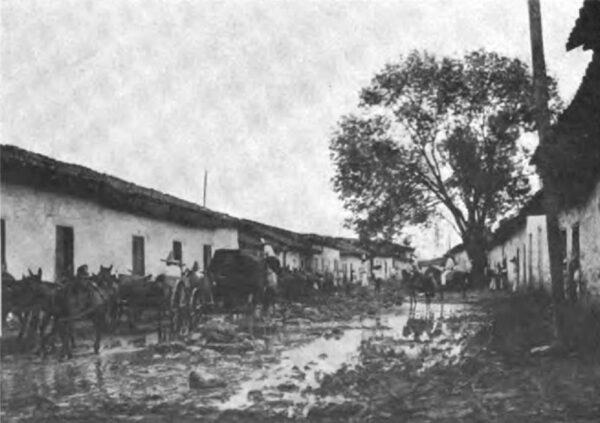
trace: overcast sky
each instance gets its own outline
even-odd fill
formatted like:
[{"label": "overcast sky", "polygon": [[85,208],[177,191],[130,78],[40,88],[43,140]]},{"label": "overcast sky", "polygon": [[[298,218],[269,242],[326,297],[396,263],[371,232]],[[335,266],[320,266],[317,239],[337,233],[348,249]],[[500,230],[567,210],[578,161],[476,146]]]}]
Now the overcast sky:
[{"label": "overcast sky", "polygon": [[[63,160],[73,162],[190,200],[202,203],[203,170],[209,170],[207,206],[224,212],[292,229],[335,235],[349,233],[341,228],[345,213],[330,184],[333,169],[329,161],[328,139],[340,116],[355,109],[359,91],[384,64],[415,48],[451,56],[482,47],[530,61],[527,0],[508,0],[286,1],[132,1],[128,0],[64,1],[2,0],[2,143],[16,145]],[[575,92],[590,55],[580,51],[566,53],[564,47],[582,1],[542,0],[543,27],[548,70],[558,81],[561,94],[568,102]]]}]

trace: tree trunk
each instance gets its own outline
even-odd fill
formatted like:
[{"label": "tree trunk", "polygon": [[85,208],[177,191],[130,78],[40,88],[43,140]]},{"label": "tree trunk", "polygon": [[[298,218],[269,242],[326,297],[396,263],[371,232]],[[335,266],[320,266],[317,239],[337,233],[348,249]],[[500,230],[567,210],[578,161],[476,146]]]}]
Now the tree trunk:
[{"label": "tree trunk", "polygon": [[485,236],[483,230],[480,231],[476,230],[464,237],[463,241],[472,266],[471,271],[471,282],[473,287],[480,288],[486,285],[485,276],[485,272],[484,272],[487,261]]}]

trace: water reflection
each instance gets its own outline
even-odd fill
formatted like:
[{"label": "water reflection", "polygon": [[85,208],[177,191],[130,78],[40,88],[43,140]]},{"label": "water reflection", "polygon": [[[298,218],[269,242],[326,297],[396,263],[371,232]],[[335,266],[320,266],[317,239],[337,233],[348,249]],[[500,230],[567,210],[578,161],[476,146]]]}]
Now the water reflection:
[{"label": "water reflection", "polygon": [[[450,356],[458,354],[462,347],[454,344],[446,348],[443,344],[448,343],[453,336],[453,332],[444,320],[445,315],[454,315],[462,311],[462,306],[442,305],[417,306],[405,314],[391,314],[352,322],[351,327],[338,336],[326,336],[320,337],[304,345],[284,351],[278,366],[257,370],[241,385],[238,391],[226,401],[218,406],[223,409],[238,409],[248,407],[269,397],[276,398],[281,407],[287,410],[289,416],[299,413],[305,415],[310,407],[322,401],[332,402],[344,400],[341,398],[320,398],[313,394],[313,390],[319,387],[324,375],[334,373],[343,368],[350,369],[369,358],[369,352],[380,353],[384,350],[394,355],[415,358],[427,347],[432,347],[446,353],[439,355],[440,359],[446,359]],[[423,363],[423,367],[435,364],[434,360]],[[282,386],[294,388],[282,390]]]}]

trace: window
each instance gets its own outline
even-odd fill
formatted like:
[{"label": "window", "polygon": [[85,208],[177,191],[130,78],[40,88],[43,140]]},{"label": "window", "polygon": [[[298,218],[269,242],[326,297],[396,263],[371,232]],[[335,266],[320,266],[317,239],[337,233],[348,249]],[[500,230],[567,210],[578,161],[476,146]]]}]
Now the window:
[{"label": "window", "polygon": [[334,259],[334,271],[337,273],[339,269],[339,261],[336,259]]},{"label": "window", "polygon": [[205,272],[207,270],[209,265],[212,258],[212,246],[207,244],[203,246],[203,268]]},{"label": "window", "polygon": [[0,220],[1,226],[1,258],[2,270],[6,272],[6,232],[5,221],[6,220],[2,219]]},{"label": "window", "polygon": [[145,258],[144,237],[140,236],[132,236],[132,273],[135,275],[145,275]]},{"label": "window", "polygon": [[533,284],[533,234],[529,232],[529,239],[528,260],[528,280],[530,285]]},{"label": "window", "polygon": [[72,227],[62,226],[56,226],[56,233],[55,264],[55,276],[56,280],[60,280],[66,278],[74,276],[74,232]]},{"label": "window", "polygon": [[538,282],[541,288],[543,286],[543,282],[544,276],[542,272],[542,230],[541,226],[538,226],[537,231],[538,234],[537,239],[537,266]]},{"label": "window", "polygon": [[182,243],[179,241],[173,241],[173,249],[172,247],[173,255],[173,260],[177,261],[181,263],[183,262],[182,257]]},{"label": "window", "polygon": [[527,258],[527,251],[526,244],[523,244],[522,250],[523,252],[523,258],[522,271],[524,285],[528,283],[527,266],[528,259]]},{"label": "window", "polygon": [[575,257],[579,257],[580,251],[580,228],[578,224],[577,224],[572,227],[572,256]]}]

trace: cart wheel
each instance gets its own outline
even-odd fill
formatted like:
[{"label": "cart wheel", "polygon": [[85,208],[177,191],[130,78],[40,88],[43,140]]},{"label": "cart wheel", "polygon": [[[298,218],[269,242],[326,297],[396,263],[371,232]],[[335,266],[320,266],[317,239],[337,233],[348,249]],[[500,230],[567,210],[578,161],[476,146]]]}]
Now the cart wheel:
[{"label": "cart wheel", "polygon": [[172,310],[172,327],[173,333],[177,334],[180,336],[186,336],[190,331],[190,323],[188,315],[187,294],[187,290],[183,284],[178,284],[173,295],[171,306]]},{"label": "cart wheel", "polygon": [[204,312],[200,290],[197,288],[195,288],[192,293],[190,300],[189,310],[190,309],[191,330],[196,330],[203,316]]}]

